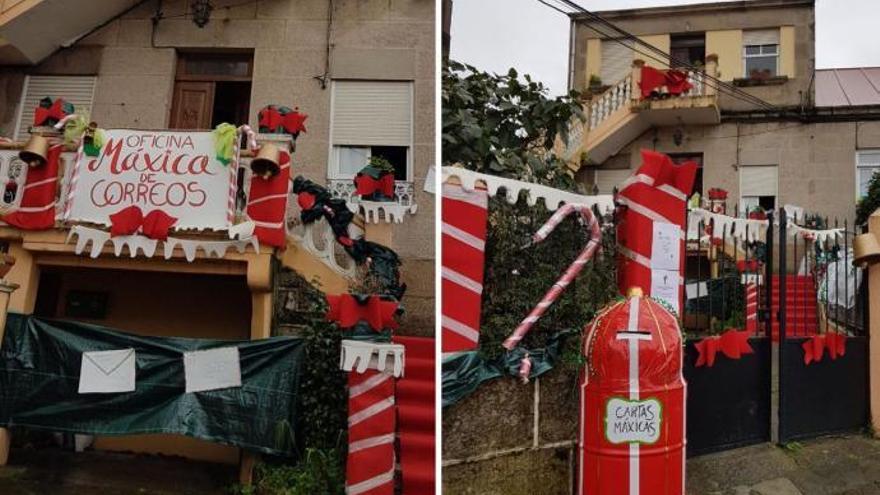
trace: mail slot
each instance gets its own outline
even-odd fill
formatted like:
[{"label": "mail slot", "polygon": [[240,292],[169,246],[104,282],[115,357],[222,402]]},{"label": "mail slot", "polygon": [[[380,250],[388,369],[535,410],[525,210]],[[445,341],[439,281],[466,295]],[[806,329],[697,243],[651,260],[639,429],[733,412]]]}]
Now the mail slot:
[{"label": "mail slot", "polygon": [[631,289],[627,297],[604,308],[588,326],[583,350],[587,363],[581,378],[579,454],[579,495],[684,495],[685,435],[685,384],[682,373],[683,357],[681,332],[676,316],[655,300],[643,296],[641,289]]}]

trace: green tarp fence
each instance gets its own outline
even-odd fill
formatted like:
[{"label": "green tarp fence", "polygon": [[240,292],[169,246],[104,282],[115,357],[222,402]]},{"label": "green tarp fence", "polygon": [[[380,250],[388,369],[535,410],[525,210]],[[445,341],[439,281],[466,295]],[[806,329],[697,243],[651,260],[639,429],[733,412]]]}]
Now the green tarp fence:
[{"label": "green tarp fence", "polygon": [[477,351],[460,352],[444,358],[442,365],[442,406],[447,407],[457,403],[477,390],[484,382],[505,376],[518,377],[521,360],[527,352],[533,364],[528,378],[534,379],[553,369],[559,359],[565,339],[578,333],[573,330],[563,330],[548,339],[546,347],[527,351],[519,347],[494,359],[488,359]]},{"label": "green tarp fence", "polygon": [[[162,433],[179,434],[240,447],[261,453],[289,456],[294,454],[296,425],[296,394],[305,345],[301,338],[281,337],[252,341],[233,341],[139,336],[96,325],[9,314],[0,356],[0,426],[97,435],[120,435]],[[136,355],[136,391],[127,393],[78,394],[82,352],[134,348]],[[229,346],[239,347],[242,387],[185,394],[183,352]]]}]

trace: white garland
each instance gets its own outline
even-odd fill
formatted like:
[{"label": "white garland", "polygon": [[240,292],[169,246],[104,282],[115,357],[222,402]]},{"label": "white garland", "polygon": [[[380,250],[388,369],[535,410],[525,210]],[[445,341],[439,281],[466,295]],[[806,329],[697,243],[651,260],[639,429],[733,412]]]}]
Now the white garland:
[{"label": "white garland", "polygon": [[[111,237],[110,233],[102,230],[81,226],[73,226],[70,231],[67,238],[68,243],[76,236],[75,254],[80,255],[85,251],[87,245],[91,245],[89,252],[91,258],[99,257],[108,241],[112,243],[114,248],[114,253],[117,257],[121,256],[123,248],[127,247],[132,258],[136,257],[139,250],[147,257],[153,257],[156,253],[159,241],[140,235],[132,235]],[[255,251],[259,254],[259,243],[256,236],[245,239],[222,241],[183,239],[169,237],[163,244],[164,259],[171,259],[174,249],[179,246],[183,251],[188,262],[194,261],[198,250],[201,249],[207,257],[223,258],[228,249],[234,249],[243,254],[248,246],[253,246]]]},{"label": "white garland", "polygon": [[[755,219],[739,218],[712,212],[699,208],[695,208],[688,211],[688,239],[697,240],[699,234],[697,224],[702,221],[706,227],[713,222],[712,237],[720,238],[725,231],[727,236],[746,241],[763,241],[766,237],[766,231],[769,221]],[[787,219],[787,228],[790,237],[799,235],[820,242],[824,242],[829,239],[833,240],[844,237],[844,230],[840,228],[819,230],[811,229],[797,225],[792,219]]]},{"label": "white garland", "polygon": [[512,204],[516,203],[522,190],[527,192],[527,204],[534,207],[539,199],[543,199],[547,209],[553,211],[563,204],[578,204],[597,205],[602,214],[612,211],[614,207],[612,195],[587,196],[528,182],[488,175],[457,167],[445,166],[442,170],[442,182],[446,183],[450,178],[455,177],[459,179],[464,190],[471,191],[476,188],[479,181],[486,184],[489,195],[495,197],[500,189],[505,188],[507,201]]},{"label": "white garland", "polygon": [[349,340],[343,340],[341,344],[340,369],[351,372],[363,373],[368,369],[372,369],[400,378],[404,373],[404,362],[405,350],[404,346],[399,344],[383,343]]}]

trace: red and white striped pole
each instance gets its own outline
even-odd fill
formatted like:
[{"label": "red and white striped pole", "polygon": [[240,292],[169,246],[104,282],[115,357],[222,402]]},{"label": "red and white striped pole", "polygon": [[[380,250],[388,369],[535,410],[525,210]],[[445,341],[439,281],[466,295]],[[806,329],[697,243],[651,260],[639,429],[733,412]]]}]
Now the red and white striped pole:
[{"label": "red and white striped pole", "polygon": [[398,344],[386,344],[347,340],[342,343],[341,369],[349,371],[348,453],[346,473],[346,495],[394,495],[396,462],[395,443],[397,426],[396,415],[396,378],[403,375],[404,347]]}]

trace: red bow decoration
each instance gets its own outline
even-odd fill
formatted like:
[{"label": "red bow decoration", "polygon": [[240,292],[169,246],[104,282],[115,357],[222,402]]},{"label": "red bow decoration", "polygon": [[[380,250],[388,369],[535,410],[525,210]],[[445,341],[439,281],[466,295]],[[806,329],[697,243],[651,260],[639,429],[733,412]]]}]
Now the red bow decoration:
[{"label": "red bow decoration", "polygon": [[308,116],[299,112],[296,108],[295,110],[283,115],[282,120],[282,126],[286,132],[293,135],[297,135],[301,132],[307,132],[304,123]]},{"label": "red bow decoration", "polygon": [[659,92],[664,86],[669,94],[674,95],[679,95],[690,90],[693,86],[687,79],[687,74],[681,71],[673,69],[665,70],[661,70],[648,66],[643,66],[641,70],[641,79],[640,86],[642,98],[648,98],[655,91]]},{"label": "red bow decoration", "polygon": [[282,124],[282,116],[278,109],[272,106],[270,106],[263,109],[259,112],[259,121],[258,125],[260,129],[267,129],[271,131],[277,130]]},{"label": "red bow decoration", "polygon": [[315,205],[316,201],[315,195],[305,191],[301,191],[297,196],[297,201],[299,205],[302,210],[309,210]]},{"label": "red bow decoration", "polygon": [[643,165],[639,168],[638,173],[651,177],[654,181],[654,187],[658,187],[669,184],[688,196],[693,186],[698,167],[696,163],[692,161],[687,161],[677,165],[672,160],[668,155],[650,150],[641,150]]},{"label": "red bow decoration", "polygon": [[392,198],[394,194],[395,180],[393,174],[388,173],[377,179],[375,179],[366,174],[359,174],[354,180],[356,187],[356,194],[363,196],[371,195],[378,191],[388,198]]},{"label": "red bow decoration", "polygon": [[67,112],[63,108],[66,102],[61,97],[53,101],[51,106],[47,108],[39,106],[34,110],[34,126],[41,126],[47,123],[47,120],[54,119],[56,122],[61,120],[67,116]]},{"label": "red bow decoration", "polygon": [[371,296],[365,300],[359,300],[350,294],[342,294],[340,295],[327,295],[326,297],[329,307],[326,317],[330,321],[336,322],[341,328],[349,328],[361,321],[366,321],[374,331],[380,331],[385,328],[397,329],[399,323],[393,318],[398,308],[398,302],[385,300],[376,295]]},{"label": "red bow decoration", "polygon": [[835,361],[838,356],[845,356],[846,340],[848,336],[835,332],[831,332],[820,335],[816,335],[805,341],[802,345],[804,352],[804,361],[805,365],[821,361],[826,348],[831,359]]},{"label": "red bow decoration", "polygon": [[114,237],[124,235],[134,235],[140,230],[142,234],[151,239],[162,240],[167,240],[169,229],[177,222],[177,218],[171,216],[161,210],[156,209],[144,216],[142,210],[136,205],[132,205],[110,215],[111,225],[111,236]]},{"label": "red bow decoration", "polygon": [[299,112],[297,108],[291,111],[284,112],[280,109],[272,105],[270,105],[261,110],[258,115],[259,119],[258,125],[260,129],[269,132],[279,132],[282,128],[287,134],[297,135],[301,132],[307,132],[304,123],[309,116]]},{"label": "red bow decoration", "polygon": [[707,337],[694,345],[698,352],[698,357],[695,367],[707,366],[711,368],[714,364],[716,355],[719,350],[727,357],[731,359],[740,359],[742,355],[748,354],[752,354],[753,350],[748,342],[749,332],[730,329],[719,336]]}]

